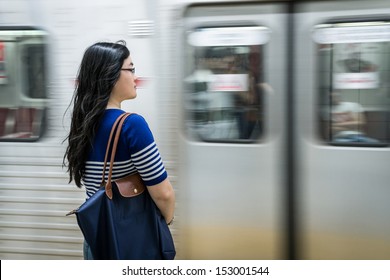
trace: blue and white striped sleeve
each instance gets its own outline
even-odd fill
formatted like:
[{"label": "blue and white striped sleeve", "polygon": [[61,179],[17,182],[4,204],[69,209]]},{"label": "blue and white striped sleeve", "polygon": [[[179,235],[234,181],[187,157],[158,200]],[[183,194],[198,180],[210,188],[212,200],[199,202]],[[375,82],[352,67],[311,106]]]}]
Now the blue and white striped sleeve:
[{"label": "blue and white striped sleeve", "polygon": [[147,186],[152,186],[162,182],[168,177],[158,149],[151,131],[145,119],[141,115],[131,114],[126,120],[123,127],[133,163],[143,180]]}]

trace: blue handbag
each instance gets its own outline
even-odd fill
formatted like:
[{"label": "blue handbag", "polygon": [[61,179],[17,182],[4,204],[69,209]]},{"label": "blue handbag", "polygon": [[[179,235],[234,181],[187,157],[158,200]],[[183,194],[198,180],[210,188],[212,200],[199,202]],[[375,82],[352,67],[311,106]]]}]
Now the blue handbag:
[{"label": "blue handbag", "polygon": [[[160,259],[173,260],[176,254],[174,243],[170,230],[164,218],[149,194],[146,187],[138,173],[115,181],[111,180],[113,164],[118,140],[123,122],[130,113],[124,113],[116,120],[111,131],[107,147],[103,171],[102,186],[97,192],[77,209],[69,213],[76,214],[78,224],[86,241],[89,245],[94,259],[107,260],[153,260]],[[107,182],[104,181],[107,162],[110,146],[112,147],[110,165]],[[115,131],[114,142],[112,140]]]}]

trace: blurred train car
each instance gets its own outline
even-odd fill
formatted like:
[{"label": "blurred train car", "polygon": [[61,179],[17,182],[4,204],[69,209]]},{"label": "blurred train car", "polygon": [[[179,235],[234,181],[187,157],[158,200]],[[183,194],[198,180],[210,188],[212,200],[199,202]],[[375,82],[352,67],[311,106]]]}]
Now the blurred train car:
[{"label": "blurred train car", "polygon": [[390,259],[389,187],[390,175],[386,168],[390,160],[390,8],[386,0],[360,1],[187,1],[171,0],[139,1],[13,1],[1,0],[0,25],[0,259],[82,259],[82,238],[75,219],[63,215],[85,200],[83,191],[68,183],[62,160],[70,115],[66,109],[72,97],[75,76],[84,49],[92,43],[101,40],[126,40],[142,81],[146,81],[138,90],[138,99],[122,104],[125,110],[138,112],[146,117],[153,131],[177,194],[177,216],[173,231],[179,259]]}]

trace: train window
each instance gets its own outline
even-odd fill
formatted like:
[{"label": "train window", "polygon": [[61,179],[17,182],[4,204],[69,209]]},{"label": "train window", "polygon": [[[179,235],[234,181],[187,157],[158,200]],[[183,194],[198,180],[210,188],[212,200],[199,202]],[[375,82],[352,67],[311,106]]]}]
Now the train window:
[{"label": "train window", "polygon": [[327,24],[317,26],[314,31],[314,39],[317,44],[318,56],[319,106],[319,131],[321,138],[332,145],[375,146],[387,146],[390,141],[390,24],[386,22],[359,22],[357,23],[349,23]]},{"label": "train window", "polygon": [[268,40],[269,32],[266,27],[215,27],[213,28],[200,28],[188,32],[185,64],[184,93],[185,129],[189,137],[198,141],[250,143],[259,139],[263,131],[263,97],[262,86],[264,73],[262,73],[264,45]]},{"label": "train window", "polygon": [[17,28],[5,29],[0,29],[0,141],[34,141],[39,139],[43,132],[45,118],[44,114],[47,102],[46,81],[45,41],[46,35],[44,31],[33,29],[19,29]]}]

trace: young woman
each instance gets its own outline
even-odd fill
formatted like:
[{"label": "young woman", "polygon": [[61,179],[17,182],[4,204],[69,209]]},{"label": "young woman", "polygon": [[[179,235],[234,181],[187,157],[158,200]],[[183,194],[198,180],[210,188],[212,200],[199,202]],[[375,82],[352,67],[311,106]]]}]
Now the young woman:
[{"label": "young woman", "polygon": [[[115,120],[124,112],[120,106],[122,101],[136,98],[136,77],[134,64],[124,41],[120,41],[116,43],[102,42],[90,46],[85,52],[78,72],[77,83],[73,99],[73,108],[68,144],[64,158],[64,164],[67,164],[70,180],[74,180],[78,187],[85,186],[87,199],[91,197],[101,186],[104,158],[110,132]],[[139,173],[148,189],[150,195],[156,204],[168,224],[172,222],[174,214],[175,194],[162,161],[151,131],[144,118],[137,114],[132,114],[124,121],[116,153],[112,178],[113,180],[122,178],[132,174]],[[88,244],[84,243],[84,259],[90,259],[91,255],[88,248]]]}]

